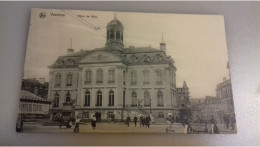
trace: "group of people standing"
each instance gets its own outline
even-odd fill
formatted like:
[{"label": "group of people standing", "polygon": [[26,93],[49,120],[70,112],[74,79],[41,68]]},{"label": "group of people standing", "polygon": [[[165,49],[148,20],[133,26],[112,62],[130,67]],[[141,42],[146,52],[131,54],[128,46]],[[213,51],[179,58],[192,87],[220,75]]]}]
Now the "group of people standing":
[{"label": "group of people standing", "polygon": [[236,123],[235,119],[235,115],[234,114],[228,115],[230,114],[224,114],[223,119],[227,129],[229,129],[230,126],[233,131],[235,128],[235,121]]},{"label": "group of people standing", "polygon": [[[140,123],[140,127],[143,126],[144,127],[145,126],[149,128],[150,127],[151,117],[148,115],[141,115],[139,119]],[[126,123],[128,127],[129,127],[131,119],[129,115],[128,115],[126,119]],[[135,127],[136,127],[138,120],[137,116],[135,115],[133,119],[133,120]]]}]

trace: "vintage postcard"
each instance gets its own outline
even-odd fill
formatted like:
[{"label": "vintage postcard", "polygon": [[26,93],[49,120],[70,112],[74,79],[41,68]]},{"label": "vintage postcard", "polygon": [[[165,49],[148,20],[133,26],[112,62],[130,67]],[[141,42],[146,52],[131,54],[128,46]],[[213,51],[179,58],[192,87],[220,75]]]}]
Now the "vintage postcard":
[{"label": "vintage postcard", "polygon": [[24,75],[21,88],[19,111],[17,115],[16,132],[56,132],[79,133],[178,133],[195,134],[199,133],[210,134],[233,134],[237,132],[235,115],[225,33],[224,17],[219,15],[191,15],[152,13],[135,13],[98,11],[40,9],[33,8],[31,12],[31,16],[24,69]]}]

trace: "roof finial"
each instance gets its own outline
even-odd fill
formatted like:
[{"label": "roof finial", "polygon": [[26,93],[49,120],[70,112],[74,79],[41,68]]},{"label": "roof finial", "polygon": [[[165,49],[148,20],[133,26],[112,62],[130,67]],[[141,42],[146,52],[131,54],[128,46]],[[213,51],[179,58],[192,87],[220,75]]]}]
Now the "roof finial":
[{"label": "roof finial", "polygon": [[114,13],[114,19],[117,19],[117,13]]},{"label": "roof finial", "polygon": [[71,39],[70,42],[71,40],[70,45],[71,50],[72,48],[72,37]]}]

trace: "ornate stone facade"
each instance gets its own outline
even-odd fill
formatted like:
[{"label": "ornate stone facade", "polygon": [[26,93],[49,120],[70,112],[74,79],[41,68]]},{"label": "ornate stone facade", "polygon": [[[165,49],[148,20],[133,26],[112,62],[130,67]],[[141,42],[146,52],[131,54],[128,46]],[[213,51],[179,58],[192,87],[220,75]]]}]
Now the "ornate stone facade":
[{"label": "ornate stone facade", "polygon": [[75,114],[87,118],[94,114],[99,117],[98,119],[105,119],[110,118],[113,113],[116,119],[123,119],[127,114],[134,115],[147,114],[151,113],[154,118],[166,117],[170,113],[178,116],[176,96],[176,68],[171,57],[166,55],[166,43],[161,44],[161,49],[157,49],[150,47],[134,47],[124,48],[123,39],[123,25],[118,19],[114,18],[107,26],[107,40],[106,45],[102,48],[98,48],[91,50],[82,50],[74,53],[73,49],[68,49],[68,54],[60,57],[49,67],[50,71],[49,91],[48,98],[53,101],[53,110],[58,110],[62,108],[62,103],[71,101],[75,101]]}]

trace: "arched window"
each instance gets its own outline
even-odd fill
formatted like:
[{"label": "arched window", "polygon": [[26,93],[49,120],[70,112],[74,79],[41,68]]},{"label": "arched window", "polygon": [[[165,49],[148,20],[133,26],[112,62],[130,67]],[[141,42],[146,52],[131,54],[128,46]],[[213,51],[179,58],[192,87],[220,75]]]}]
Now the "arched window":
[{"label": "arched window", "polygon": [[96,106],[102,106],[102,93],[103,92],[99,91],[97,93],[97,101]]},{"label": "arched window", "polygon": [[115,92],[111,91],[109,93],[109,104],[107,105],[111,106],[114,106],[114,93]]},{"label": "arched window", "polygon": [[87,91],[85,93],[85,102],[84,106],[90,106],[90,93],[91,92]]},{"label": "arched window", "polygon": [[137,94],[134,90],[131,95],[132,99],[131,100],[131,105],[132,107],[136,107],[137,105]]},{"label": "arched window", "polygon": [[71,95],[69,91],[68,91],[66,95],[66,102],[70,102],[71,100]]},{"label": "arched window", "polygon": [[137,75],[136,71],[132,71],[131,74],[131,85],[136,85],[137,83]]},{"label": "arched window", "polygon": [[159,107],[163,107],[164,106],[163,103],[163,93],[159,90],[157,93],[157,106]]},{"label": "arched window", "polygon": [[60,86],[61,84],[61,75],[62,74],[58,73],[55,75],[55,86]]},{"label": "arched window", "polygon": [[149,92],[146,90],[144,93],[144,106],[150,106],[151,105],[151,101]]},{"label": "arched window", "polygon": [[59,95],[56,91],[55,95],[53,107],[59,107]]}]

